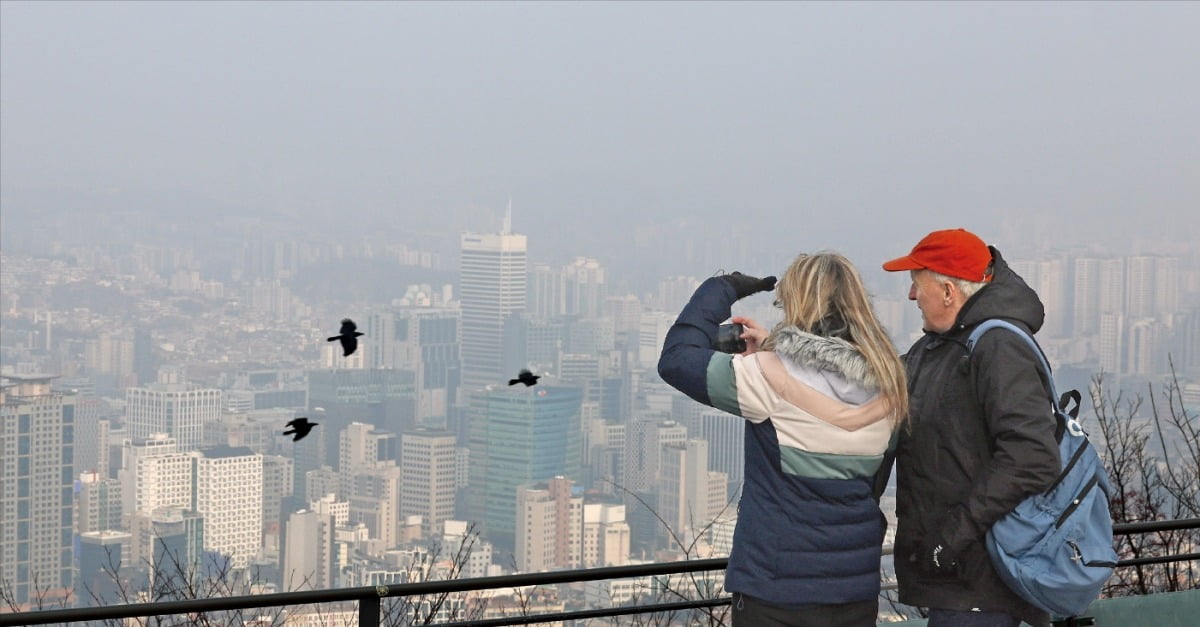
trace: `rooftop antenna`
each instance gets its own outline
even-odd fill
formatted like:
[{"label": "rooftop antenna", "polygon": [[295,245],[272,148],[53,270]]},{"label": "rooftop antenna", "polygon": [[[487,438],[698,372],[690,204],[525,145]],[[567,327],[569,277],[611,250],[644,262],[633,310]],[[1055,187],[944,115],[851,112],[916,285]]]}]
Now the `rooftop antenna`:
[{"label": "rooftop antenna", "polygon": [[511,196],[508,200],[506,211],[503,222],[502,227],[501,234],[510,234],[511,228]]}]

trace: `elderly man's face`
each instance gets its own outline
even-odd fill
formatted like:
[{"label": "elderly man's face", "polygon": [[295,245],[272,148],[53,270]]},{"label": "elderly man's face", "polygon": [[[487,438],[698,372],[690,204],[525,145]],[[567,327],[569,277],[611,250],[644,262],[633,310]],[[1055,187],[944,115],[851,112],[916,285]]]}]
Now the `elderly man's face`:
[{"label": "elderly man's face", "polygon": [[922,315],[923,330],[944,333],[952,327],[962,303],[961,295],[951,281],[939,281],[929,270],[915,270],[910,272],[912,283],[909,291],[908,298],[915,301]]}]

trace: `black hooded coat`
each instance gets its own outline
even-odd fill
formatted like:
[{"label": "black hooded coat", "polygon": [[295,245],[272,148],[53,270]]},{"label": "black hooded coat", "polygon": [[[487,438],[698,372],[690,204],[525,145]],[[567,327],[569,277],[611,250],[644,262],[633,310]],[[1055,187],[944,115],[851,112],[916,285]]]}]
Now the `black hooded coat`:
[{"label": "black hooded coat", "polygon": [[[994,279],[965,302],[952,328],[946,333],[927,332],[904,356],[909,380],[911,428],[901,430],[897,451],[897,530],[894,555],[901,602],[907,605],[958,610],[1006,611],[1033,625],[1048,624],[1048,615],[1019,598],[995,573],[985,547],[985,535],[990,526],[1028,496],[1044,491],[1058,476],[1060,465],[1047,385],[1039,369],[1036,355],[1016,334],[996,331],[985,334],[970,353],[965,343],[972,328],[987,319],[1002,318],[1035,333],[1044,321],[1044,307],[1036,293],[1004,262],[998,250],[992,247]],[[933,575],[916,568],[918,547],[937,536],[959,556],[960,567],[955,575]]]}]

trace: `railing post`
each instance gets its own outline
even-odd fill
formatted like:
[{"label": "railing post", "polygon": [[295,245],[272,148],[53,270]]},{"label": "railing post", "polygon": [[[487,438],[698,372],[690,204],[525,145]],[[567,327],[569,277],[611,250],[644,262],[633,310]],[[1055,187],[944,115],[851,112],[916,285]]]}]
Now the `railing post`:
[{"label": "railing post", "polygon": [[380,615],[381,601],[380,597],[365,597],[359,599],[359,612],[358,623],[359,627],[379,627],[380,623]]}]

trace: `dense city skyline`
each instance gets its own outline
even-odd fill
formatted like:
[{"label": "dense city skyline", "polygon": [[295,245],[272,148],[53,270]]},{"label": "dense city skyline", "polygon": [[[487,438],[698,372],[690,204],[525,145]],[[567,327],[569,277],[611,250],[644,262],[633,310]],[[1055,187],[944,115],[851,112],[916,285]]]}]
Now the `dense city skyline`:
[{"label": "dense city skyline", "polygon": [[[204,575],[240,573],[254,592],[375,585],[451,575],[471,577],[728,555],[742,477],[744,425],[731,415],[704,407],[662,382],[656,367],[666,332],[698,283],[720,271],[778,275],[800,251],[839,250],[861,269],[880,317],[900,352],[922,333],[906,275],[879,268],[931,229],[967,227],[998,248],[1047,305],[1040,338],[1060,388],[1080,388],[1101,372],[1117,391],[1177,382],[1180,407],[1200,408],[1200,123],[1199,3],[669,3],[244,3],[6,2],[0,11],[0,450],[16,462],[0,465],[0,612],[32,606],[40,595],[83,605],[115,602],[123,591],[161,591],[163,571],[173,560]],[[527,607],[551,611],[622,604],[659,586],[645,579],[546,589]],[[769,326],[780,316],[767,293],[733,307]],[[349,317],[363,334],[351,355],[330,339]],[[470,602],[455,596],[438,612],[441,619],[464,617]],[[301,439],[282,433],[301,416],[317,425]],[[114,551],[130,569],[108,577]]]}]

